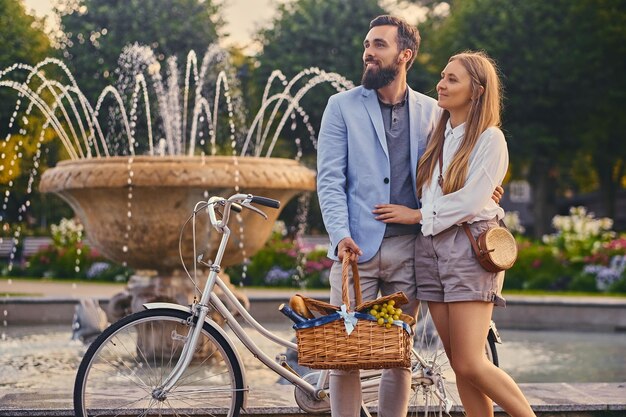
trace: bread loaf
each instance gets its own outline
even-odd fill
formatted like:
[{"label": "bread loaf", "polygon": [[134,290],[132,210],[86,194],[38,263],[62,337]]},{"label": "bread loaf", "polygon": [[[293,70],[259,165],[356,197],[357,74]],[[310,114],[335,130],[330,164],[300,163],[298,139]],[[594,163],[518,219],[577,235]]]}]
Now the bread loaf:
[{"label": "bread loaf", "polygon": [[300,316],[304,317],[308,319],[314,318],[313,314],[306,305],[304,299],[298,295],[295,295],[290,298],[289,305],[293,311],[300,315]]}]

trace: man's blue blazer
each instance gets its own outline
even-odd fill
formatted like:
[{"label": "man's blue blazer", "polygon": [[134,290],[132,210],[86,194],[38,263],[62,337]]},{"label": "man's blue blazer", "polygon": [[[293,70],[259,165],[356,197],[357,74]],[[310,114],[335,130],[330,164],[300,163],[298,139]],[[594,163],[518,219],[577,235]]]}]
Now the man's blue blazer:
[{"label": "man's blue blazer", "polygon": [[[372,211],[375,205],[390,203],[390,164],[382,116],[376,92],[362,87],[358,87],[331,96],[324,113],[318,138],[317,177],[317,190],[324,223],[330,238],[329,257],[337,261],[336,251],[338,243],[345,237],[351,237],[363,252],[358,262],[364,262],[372,258],[379,249],[385,230],[385,224],[375,219]],[[409,89],[408,98],[410,121],[409,128],[410,136],[411,170],[414,192],[418,158],[424,153],[429,135],[432,131],[440,113],[436,100]]]}]

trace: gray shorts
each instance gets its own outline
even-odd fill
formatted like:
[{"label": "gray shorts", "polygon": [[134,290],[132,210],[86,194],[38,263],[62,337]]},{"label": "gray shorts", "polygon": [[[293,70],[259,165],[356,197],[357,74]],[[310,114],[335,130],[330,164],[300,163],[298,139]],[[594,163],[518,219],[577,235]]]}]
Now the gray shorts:
[{"label": "gray shorts", "polygon": [[[469,240],[462,227],[454,226],[434,236],[424,236],[420,233],[416,240],[415,251],[415,262],[418,299],[425,301],[445,302],[476,301],[492,302],[497,306],[505,306],[506,302],[501,295],[501,291],[504,278],[504,272],[494,273],[484,270],[476,258]],[[470,229],[475,238],[489,227],[497,226],[497,219],[486,221],[480,221],[470,224]]]}]

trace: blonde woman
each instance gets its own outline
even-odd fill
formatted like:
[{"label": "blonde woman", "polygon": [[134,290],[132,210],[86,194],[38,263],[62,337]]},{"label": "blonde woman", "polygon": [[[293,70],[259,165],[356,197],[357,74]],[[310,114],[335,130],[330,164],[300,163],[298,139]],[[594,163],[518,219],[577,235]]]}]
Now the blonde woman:
[{"label": "blonde woman", "polygon": [[527,400],[511,377],[488,361],[484,354],[484,346],[494,305],[505,305],[500,293],[504,274],[487,272],[479,264],[461,224],[467,222],[474,237],[495,224],[504,216],[504,212],[491,198],[493,189],[502,182],[508,167],[508,153],[505,138],[500,128],[501,90],[495,64],[483,52],[466,52],[451,57],[437,85],[438,103],[443,111],[418,166],[417,188],[421,201],[421,209],[414,210],[395,205],[382,205],[375,212],[383,222],[406,223],[420,223],[423,230],[416,243],[415,263],[418,299],[427,301],[434,321],[457,379],[457,385],[462,402],[468,417],[493,416],[493,401],[514,417],[535,416]]}]

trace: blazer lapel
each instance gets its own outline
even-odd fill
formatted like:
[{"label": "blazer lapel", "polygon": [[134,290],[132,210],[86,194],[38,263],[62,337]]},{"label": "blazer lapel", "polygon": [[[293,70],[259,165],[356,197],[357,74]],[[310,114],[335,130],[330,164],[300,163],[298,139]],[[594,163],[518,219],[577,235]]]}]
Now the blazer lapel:
[{"label": "blazer lapel", "polygon": [[362,99],[365,107],[375,128],[378,139],[387,157],[389,157],[386,138],[384,130],[384,126],[381,112],[377,97],[373,90],[363,89]]}]

